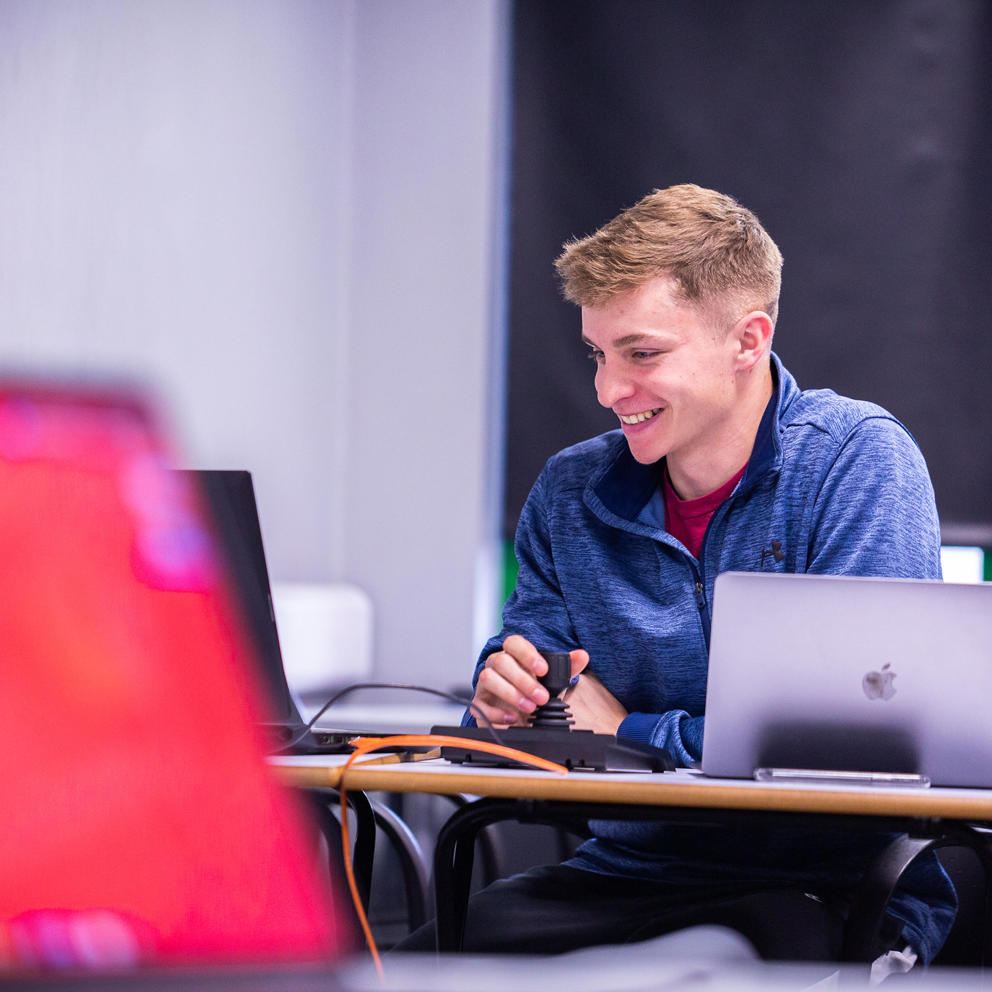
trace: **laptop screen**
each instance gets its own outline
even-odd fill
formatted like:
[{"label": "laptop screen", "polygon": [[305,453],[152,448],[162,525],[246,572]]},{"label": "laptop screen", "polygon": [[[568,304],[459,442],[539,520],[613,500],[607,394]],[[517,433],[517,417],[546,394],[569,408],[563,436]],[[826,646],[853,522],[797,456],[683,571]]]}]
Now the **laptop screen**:
[{"label": "laptop screen", "polygon": [[291,695],[284,670],[256,501],[251,474],[245,470],[189,470],[181,473],[200,489],[208,502],[216,532],[230,565],[231,578],[243,609],[249,633],[254,640],[264,682],[269,720],[289,726],[302,727],[302,721]]}]

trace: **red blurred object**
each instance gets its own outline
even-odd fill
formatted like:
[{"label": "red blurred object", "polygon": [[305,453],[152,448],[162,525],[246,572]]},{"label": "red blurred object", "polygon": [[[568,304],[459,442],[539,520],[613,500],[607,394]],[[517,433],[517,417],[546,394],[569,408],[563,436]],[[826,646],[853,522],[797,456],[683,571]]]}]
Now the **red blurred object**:
[{"label": "red blurred object", "polygon": [[332,960],[352,945],[351,918],[338,909],[294,796],[273,781],[255,727],[263,718],[252,649],[227,582],[224,563],[189,478],[167,470],[171,452],[139,394],[0,383],[0,754],[4,763],[0,788],[0,961],[15,966],[66,967]]}]

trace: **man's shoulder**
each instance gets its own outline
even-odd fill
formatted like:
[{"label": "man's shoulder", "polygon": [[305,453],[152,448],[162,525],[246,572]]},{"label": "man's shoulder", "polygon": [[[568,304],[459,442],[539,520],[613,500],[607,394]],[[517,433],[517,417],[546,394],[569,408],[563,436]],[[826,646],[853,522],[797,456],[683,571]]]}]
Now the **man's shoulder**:
[{"label": "man's shoulder", "polygon": [[780,414],[780,427],[784,432],[803,427],[812,428],[829,437],[839,444],[844,443],[855,429],[867,423],[875,424],[884,431],[895,430],[901,433],[908,433],[896,417],[883,407],[873,402],[844,396],[829,389],[808,389],[798,394]]}]

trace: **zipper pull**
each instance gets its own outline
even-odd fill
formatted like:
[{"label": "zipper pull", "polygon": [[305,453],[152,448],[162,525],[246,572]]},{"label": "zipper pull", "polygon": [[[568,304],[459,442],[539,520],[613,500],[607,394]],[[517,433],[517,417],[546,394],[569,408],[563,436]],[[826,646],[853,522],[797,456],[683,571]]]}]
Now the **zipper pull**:
[{"label": "zipper pull", "polygon": [[704,589],[703,585],[701,581],[697,581],[695,584],[695,588],[697,601],[697,605],[700,610],[704,610],[706,605]]}]

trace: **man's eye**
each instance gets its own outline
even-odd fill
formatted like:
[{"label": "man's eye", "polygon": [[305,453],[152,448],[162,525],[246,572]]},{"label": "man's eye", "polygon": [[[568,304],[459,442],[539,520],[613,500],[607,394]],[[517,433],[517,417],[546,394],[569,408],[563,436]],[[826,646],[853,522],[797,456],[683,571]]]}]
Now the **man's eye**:
[{"label": "man's eye", "polygon": [[586,355],[587,358],[599,364],[604,360],[604,352],[597,350],[590,350]]},{"label": "man's eye", "polygon": [[659,356],[662,352],[654,351],[637,351],[632,353],[632,358],[636,361],[643,361],[650,360]]}]

